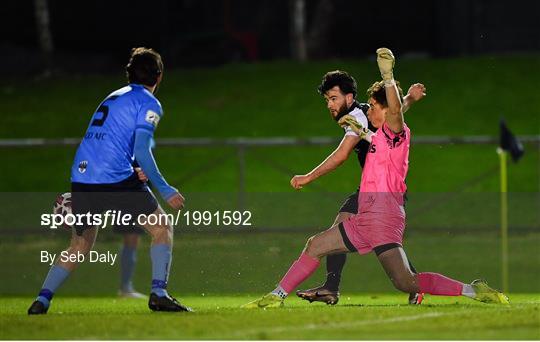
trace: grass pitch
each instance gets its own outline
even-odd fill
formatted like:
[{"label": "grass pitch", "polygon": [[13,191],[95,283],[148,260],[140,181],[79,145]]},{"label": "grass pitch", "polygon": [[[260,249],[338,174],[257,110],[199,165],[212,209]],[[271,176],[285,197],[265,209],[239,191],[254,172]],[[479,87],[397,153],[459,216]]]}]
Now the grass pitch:
[{"label": "grass pitch", "polygon": [[153,313],[147,309],[145,300],[121,299],[109,297],[92,298],[72,297],[57,297],[48,315],[28,317],[25,312],[33,298],[3,297],[0,312],[1,326],[0,339],[240,339],[427,339],[433,340],[456,339],[525,339],[529,340],[540,339],[540,294],[520,294],[510,295],[512,304],[508,306],[482,304],[465,298],[428,296],[421,306],[406,306],[406,295],[400,293],[377,295],[352,295],[344,293],[338,306],[329,306],[319,303],[310,304],[295,297],[287,299],[285,309],[253,310],[240,309],[239,306],[257,296],[185,296],[180,299],[195,309],[195,313]]},{"label": "grass pitch", "polygon": [[[351,258],[345,269],[342,290],[358,293],[379,292],[395,293],[391,295],[343,295],[339,305],[332,307],[291,298],[284,309],[254,311],[237,308],[270,288],[297,256],[310,233],[293,229],[286,234],[177,234],[170,286],[174,294],[191,293],[192,296],[179,296],[197,311],[192,314],[150,313],[145,301],[104,297],[115,292],[118,280],[118,268],[85,264],[59,291],[49,314],[43,317],[27,317],[26,312],[49,266],[39,263],[39,250],[58,251],[65,247],[68,237],[20,233],[37,232],[37,222],[0,237],[0,339],[540,339],[540,294],[510,294],[510,307],[481,304],[464,298],[429,297],[420,308],[406,305],[406,295],[392,292],[391,285],[374,258]],[[321,98],[313,91],[323,73],[338,68],[348,70],[359,79],[360,90],[379,77],[372,61],[328,61],[300,65],[286,62],[226,66],[214,69],[169,71],[159,96],[167,113],[156,137],[340,136],[343,133],[330,121]],[[410,198],[407,251],[418,269],[440,272],[467,282],[480,276],[500,288],[498,224],[485,217],[498,217],[498,161],[494,146],[413,145],[408,183]],[[428,87],[428,97],[408,114],[406,120],[416,136],[484,134],[497,136],[497,117],[505,116],[515,134],[538,134],[539,118],[515,105],[526,102],[530,108],[539,108],[540,98],[531,87],[515,91],[515,84],[533,84],[539,78],[538,56],[405,61],[399,63],[399,78],[405,85],[422,80]],[[125,82],[121,75],[68,76],[37,83],[27,80],[10,81],[0,89],[0,101],[6,113],[18,113],[1,118],[0,137],[81,137],[99,100]],[[510,292],[538,293],[540,290],[537,209],[540,153],[536,145],[526,145],[527,153],[519,164],[509,166],[509,191],[532,193],[532,196],[510,195]],[[182,192],[238,192],[238,152],[225,146],[211,149],[158,147],[155,152],[161,169],[171,183],[181,185]],[[75,147],[0,149],[4,163],[0,191],[66,191]],[[292,174],[305,172],[324,159],[334,146],[286,148],[259,148],[246,151],[246,191],[260,193],[295,192],[288,185]],[[358,163],[353,160],[303,192],[342,192],[335,205],[322,210],[314,227],[326,228],[344,196],[358,186]],[[482,192],[490,196],[482,208],[456,214],[452,203],[461,203],[454,193]],[[149,261],[146,243],[142,244],[135,280],[139,289],[148,284]],[[97,246],[101,250],[118,250],[118,238],[99,236]],[[324,275],[322,267],[307,286],[317,285]],[[190,210],[206,208],[188,195]],[[274,216],[292,217],[300,213],[289,210]],[[310,215],[298,215],[305,226]],[[290,119],[304,123],[302,131]],[[23,211],[10,211],[36,219]],[[4,222],[0,228],[15,230]],[[237,293],[253,293],[253,295],[234,296]],[[445,225],[433,225],[433,218]],[[442,201],[453,196],[457,201]]]},{"label": "grass pitch", "polygon": [[[413,134],[410,161],[411,166],[407,180],[409,192],[457,192],[466,191],[499,192],[498,158],[493,145],[414,145],[415,137],[430,135],[498,135],[498,118],[503,115],[514,133],[520,135],[539,135],[540,116],[531,114],[515,104],[526,104],[527,108],[540,108],[540,99],[534,87],[515,87],[522,84],[535,84],[540,77],[540,55],[535,54],[526,56],[494,56],[432,60],[404,59],[399,61],[397,75],[406,90],[410,83],[424,82],[429,95],[406,114],[406,121]],[[214,68],[166,71],[164,83],[158,94],[166,114],[156,133],[156,138],[201,137],[285,137],[342,136],[342,130],[331,120],[323,100],[314,90],[325,72],[337,69],[347,70],[356,77],[359,85],[359,100],[365,101],[364,89],[381,77],[373,60],[331,60],[307,63],[277,62],[231,65]],[[86,130],[91,115],[102,98],[125,83],[123,73],[111,75],[66,75],[40,82],[27,79],[5,80],[5,86],[0,86],[0,105],[4,113],[18,113],[0,117],[0,138],[80,138]],[[239,187],[237,150],[226,146],[207,148],[175,148],[158,144],[155,153],[161,171],[170,183],[177,186],[185,193],[211,191],[237,192]],[[10,181],[0,183],[0,191],[64,191],[69,188],[69,174],[75,151],[74,145],[68,147],[0,149],[3,162],[2,176]],[[288,184],[292,175],[307,172],[320,163],[336,146],[260,147],[247,149],[245,157],[245,189],[250,192],[295,192]],[[508,166],[509,192],[538,192],[540,188],[539,175],[540,153],[537,145],[525,144],[526,153],[519,164]],[[351,160],[330,175],[324,177],[302,191],[354,191],[360,179],[356,157],[351,156]]]}]

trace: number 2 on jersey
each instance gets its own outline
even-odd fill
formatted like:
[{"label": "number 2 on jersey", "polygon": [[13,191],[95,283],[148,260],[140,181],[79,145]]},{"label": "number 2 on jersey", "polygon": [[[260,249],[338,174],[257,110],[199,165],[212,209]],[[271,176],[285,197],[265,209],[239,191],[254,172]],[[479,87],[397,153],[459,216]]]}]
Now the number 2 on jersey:
[{"label": "number 2 on jersey", "polygon": [[103,113],[102,114],[101,118],[94,118],[91,124],[91,126],[95,126],[102,127],[104,123],[108,116],[109,112],[109,107],[105,104],[106,102],[115,100],[118,96],[111,96],[103,101],[96,111],[95,115],[99,113]]}]

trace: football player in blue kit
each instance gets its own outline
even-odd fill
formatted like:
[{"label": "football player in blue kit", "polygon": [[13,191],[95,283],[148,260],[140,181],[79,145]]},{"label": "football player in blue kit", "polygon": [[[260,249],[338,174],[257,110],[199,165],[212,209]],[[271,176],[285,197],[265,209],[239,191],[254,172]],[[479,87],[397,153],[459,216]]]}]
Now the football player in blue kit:
[{"label": "football player in blue kit", "polygon": [[[151,151],[151,142],[156,128],[163,114],[161,105],[154,95],[163,78],[163,65],[160,54],[151,49],[140,47],[132,50],[126,72],[129,84],[107,96],[94,113],[86,132],[77,150],[71,170],[72,194],[72,214],[98,214],[111,210],[137,218],[141,215],[159,215],[163,218],[165,213],[146,184],[139,179],[132,165],[135,158],[154,188],[173,209],[178,210],[183,209],[184,199],[177,189],[168,184],[160,173]],[[158,220],[157,225],[144,224],[143,228],[151,235],[151,253],[152,275],[151,290],[148,306],[152,311],[192,311],[167,293],[167,285],[172,257],[173,231],[172,225],[166,220]],[[28,314],[44,314],[48,311],[53,295],[79,264],[71,258],[60,258],[50,269],[37,297],[28,310]],[[94,244],[98,228],[86,222],[74,226],[70,245],[66,251],[69,256],[88,255]]]}]

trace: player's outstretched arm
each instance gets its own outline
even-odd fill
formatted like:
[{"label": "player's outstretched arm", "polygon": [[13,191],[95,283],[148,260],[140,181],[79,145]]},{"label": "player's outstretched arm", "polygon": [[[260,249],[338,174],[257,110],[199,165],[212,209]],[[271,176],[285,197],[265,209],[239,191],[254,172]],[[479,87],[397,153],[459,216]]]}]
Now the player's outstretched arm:
[{"label": "player's outstretched arm", "polygon": [[297,190],[308,184],[318,178],[330,172],[340,166],[348,157],[361,138],[356,136],[345,136],[336,150],[335,150],[319,165],[306,175],[297,175],[292,178],[290,182],[291,186]]},{"label": "player's outstretched arm", "polygon": [[165,180],[159,171],[151,150],[152,133],[143,129],[137,129],[135,136],[135,140],[134,149],[135,157],[141,168],[152,184],[159,192],[163,199],[165,199],[173,209],[182,209],[184,202],[184,197],[179,193],[177,189],[169,185]]},{"label": "player's outstretched arm", "polygon": [[412,85],[409,87],[407,94],[403,99],[402,108],[403,113],[407,112],[413,104],[423,99],[426,95],[426,87],[421,83],[416,83]]},{"label": "player's outstretched arm", "polygon": [[377,56],[377,63],[383,80],[385,84],[385,89],[388,106],[386,118],[386,123],[393,132],[398,133],[402,131],[404,122],[402,112],[402,106],[399,94],[393,75],[393,71],[395,60],[392,51],[386,48],[380,48],[376,50]]}]

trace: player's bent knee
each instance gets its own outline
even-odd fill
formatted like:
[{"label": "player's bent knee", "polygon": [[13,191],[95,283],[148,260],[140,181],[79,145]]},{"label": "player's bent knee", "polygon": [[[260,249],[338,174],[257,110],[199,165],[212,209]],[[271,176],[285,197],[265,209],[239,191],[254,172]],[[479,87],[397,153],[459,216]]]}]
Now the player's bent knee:
[{"label": "player's bent knee", "polygon": [[163,242],[172,241],[173,237],[173,231],[172,226],[167,225],[165,226],[155,226],[150,229],[149,230],[150,236],[151,234],[153,240]]},{"label": "player's bent knee", "polygon": [[68,251],[70,254],[77,253],[85,255],[87,255],[90,251],[93,246],[93,244],[92,243],[84,242],[78,242],[70,245]]},{"label": "player's bent knee", "polygon": [[310,237],[307,241],[305,247],[305,252],[310,255],[315,256],[314,253],[316,253],[317,240],[316,242],[317,235]]},{"label": "player's bent knee", "polygon": [[313,257],[319,258],[322,256],[323,252],[322,250],[323,244],[322,238],[320,234],[315,235],[309,238],[306,244],[305,251],[307,254]]},{"label": "player's bent knee", "polygon": [[76,238],[78,239],[72,239],[71,243],[70,244],[69,250],[71,250],[85,254],[89,253],[94,244],[94,239]]}]

